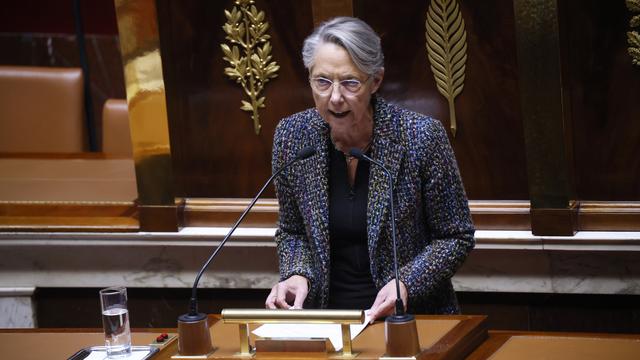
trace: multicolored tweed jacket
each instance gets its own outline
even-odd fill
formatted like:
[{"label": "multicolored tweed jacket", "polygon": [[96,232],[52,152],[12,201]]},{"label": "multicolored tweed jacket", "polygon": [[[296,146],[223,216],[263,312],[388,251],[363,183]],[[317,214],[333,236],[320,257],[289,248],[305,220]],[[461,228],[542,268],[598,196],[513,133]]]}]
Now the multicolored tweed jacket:
[{"label": "multicolored tweed jacket", "polygon": [[[474,231],[467,200],[454,156],[444,129],[438,121],[387,103],[381,97],[374,97],[374,139],[371,149],[371,156],[385,165],[392,174],[395,205],[400,280],[406,285],[408,292],[408,305],[410,313],[457,313],[459,309],[450,279],[474,246]],[[279,124],[274,137],[272,165],[275,170],[293,158],[299,150],[312,144],[317,150],[316,155],[295,164],[276,179],[275,185],[280,207],[278,228],[275,237],[280,264],[280,275],[283,280],[295,274],[304,276],[310,281],[310,290],[304,307],[321,308],[328,306],[330,263],[328,213],[329,129],[315,108],[284,118]],[[371,261],[371,274],[378,290],[394,278],[387,177],[379,167],[371,166],[367,212],[368,249]]]}]

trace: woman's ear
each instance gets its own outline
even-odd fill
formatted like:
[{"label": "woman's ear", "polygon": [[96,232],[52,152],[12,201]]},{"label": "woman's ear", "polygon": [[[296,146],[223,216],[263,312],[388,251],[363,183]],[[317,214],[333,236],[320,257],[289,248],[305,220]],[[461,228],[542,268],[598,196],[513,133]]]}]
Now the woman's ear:
[{"label": "woman's ear", "polygon": [[377,74],[373,75],[373,79],[372,83],[371,94],[374,94],[378,90],[382,83],[382,81],[384,77],[384,68],[381,68],[378,72]]}]

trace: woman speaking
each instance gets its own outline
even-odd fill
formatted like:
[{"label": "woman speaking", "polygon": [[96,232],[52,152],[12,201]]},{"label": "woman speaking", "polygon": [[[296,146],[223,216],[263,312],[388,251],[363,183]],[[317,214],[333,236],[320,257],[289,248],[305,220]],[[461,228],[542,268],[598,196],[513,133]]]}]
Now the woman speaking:
[{"label": "woman speaking", "polygon": [[281,281],[274,285],[265,303],[267,308],[299,308],[370,309],[373,319],[393,314],[396,296],[388,177],[381,168],[349,155],[354,147],[384,165],[391,173],[395,203],[400,289],[403,302],[411,313],[450,314],[460,312],[450,279],[474,246],[474,231],[467,200],[453,153],[442,125],[436,120],[386,102],[376,94],[384,78],[384,61],[379,38],[369,25],[356,18],[338,17],[322,24],[304,41],[302,57],[308,71],[315,107],[281,120],[274,135],[272,165],[275,170],[295,157],[302,148],[312,145],[317,151],[316,155],[295,164],[283,172],[275,184],[280,209],[276,237]]}]

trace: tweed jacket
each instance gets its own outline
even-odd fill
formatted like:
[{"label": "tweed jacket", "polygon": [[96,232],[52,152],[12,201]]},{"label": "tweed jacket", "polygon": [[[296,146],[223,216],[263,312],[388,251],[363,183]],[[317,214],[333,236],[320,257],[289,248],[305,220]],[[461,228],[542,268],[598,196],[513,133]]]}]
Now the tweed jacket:
[{"label": "tweed jacket", "polygon": [[[370,156],[385,165],[392,175],[395,209],[400,280],[406,285],[408,293],[408,308],[411,313],[458,313],[459,309],[450,279],[474,246],[474,230],[467,201],[455,159],[445,131],[437,120],[400,108],[374,95],[372,102],[374,109],[374,135]],[[317,153],[311,157],[296,163],[276,178],[275,185],[279,206],[279,219],[275,239],[279,256],[281,281],[295,274],[307,277],[310,287],[304,307],[323,308],[327,306],[329,297],[330,261],[328,176],[329,172],[329,128],[316,109],[309,109],[281,120],[275,131],[272,162],[274,171],[296,156],[298,151],[309,145],[316,147]],[[380,289],[394,277],[388,189],[389,183],[387,176],[379,167],[372,165],[370,169],[367,211],[367,232],[371,271],[375,286]]]}]

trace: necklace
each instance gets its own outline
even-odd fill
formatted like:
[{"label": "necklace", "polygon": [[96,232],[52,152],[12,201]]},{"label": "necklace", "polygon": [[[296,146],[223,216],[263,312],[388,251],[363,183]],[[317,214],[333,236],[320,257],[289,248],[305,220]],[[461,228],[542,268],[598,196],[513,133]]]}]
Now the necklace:
[{"label": "necklace", "polygon": [[[360,149],[363,154],[369,151],[370,148],[373,142],[373,136],[372,136],[369,141],[367,145],[361,149]],[[353,156],[348,153],[343,152],[344,155],[348,165],[355,159],[355,156]]]}]

